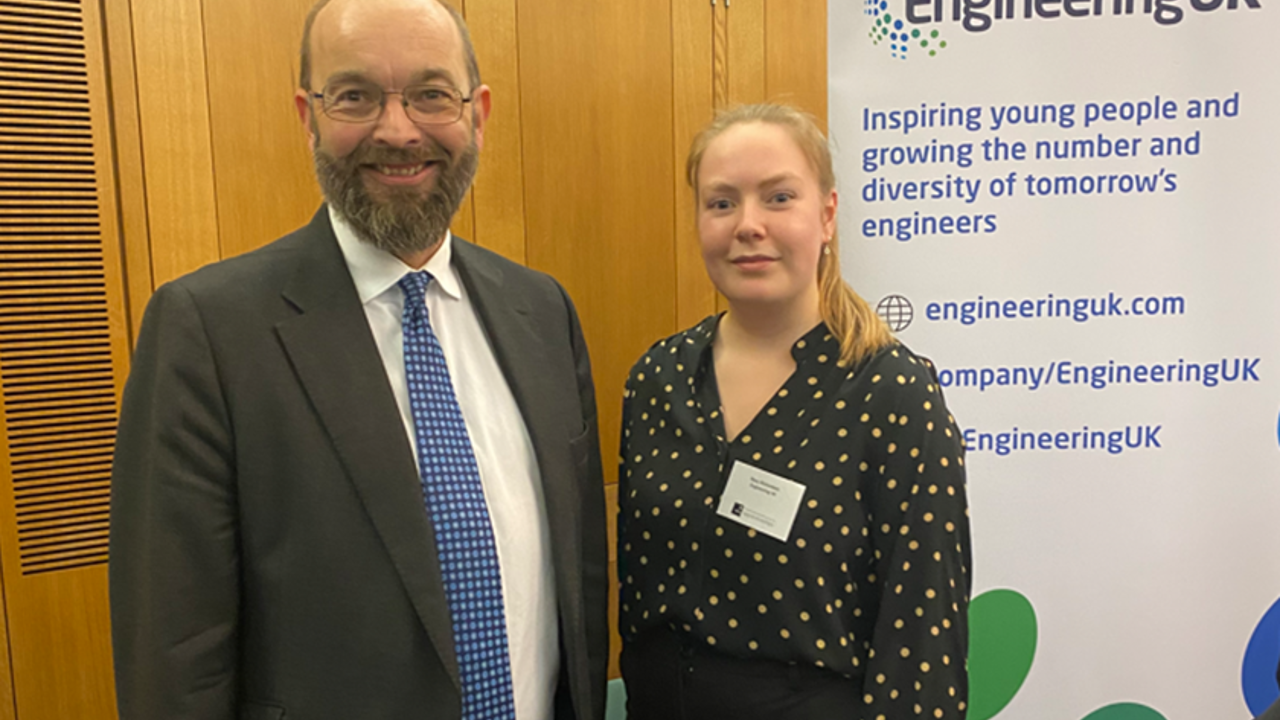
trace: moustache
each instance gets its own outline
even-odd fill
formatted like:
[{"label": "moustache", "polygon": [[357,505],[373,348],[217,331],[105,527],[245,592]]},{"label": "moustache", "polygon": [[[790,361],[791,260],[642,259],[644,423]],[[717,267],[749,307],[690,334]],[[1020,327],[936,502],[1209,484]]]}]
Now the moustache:
[{"label": "moustache", "polygon": [[444,147],[398,148],[392,148],[362,145],[346,157],[346,165],[404,165],[433,162],[437,163],[452,164],[453,156]]}]

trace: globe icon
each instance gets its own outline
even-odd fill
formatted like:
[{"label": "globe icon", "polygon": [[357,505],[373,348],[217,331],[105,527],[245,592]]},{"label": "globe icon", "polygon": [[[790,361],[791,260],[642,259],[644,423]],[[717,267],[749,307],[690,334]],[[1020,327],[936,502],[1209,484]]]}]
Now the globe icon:
[{"label": "globe icon", "polygon": [[877,313],[895,333],[906,329],[911,323],[914,317],[914,309],[908,299],[900,295],[887,295],[880,300],[876,307]]}]

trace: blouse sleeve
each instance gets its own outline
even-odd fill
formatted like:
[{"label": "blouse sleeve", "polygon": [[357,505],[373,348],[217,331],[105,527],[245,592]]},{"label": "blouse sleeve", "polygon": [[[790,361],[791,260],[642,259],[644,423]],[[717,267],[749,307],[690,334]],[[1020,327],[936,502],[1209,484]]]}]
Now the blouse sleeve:
[{"label": "blouse sleeve", "polygon": [[868,519],[875,559],[865,591],[880,597],[863,690],[865,720],[887,720],[910,717],[963,720],[967,706],[967,609],[969,598],[971,557],[962,436],[946,407],[929,363],[897,348],[873,368],[873,388],[861,411],[862,428],[870,437],[862,487],[869,497]]}]

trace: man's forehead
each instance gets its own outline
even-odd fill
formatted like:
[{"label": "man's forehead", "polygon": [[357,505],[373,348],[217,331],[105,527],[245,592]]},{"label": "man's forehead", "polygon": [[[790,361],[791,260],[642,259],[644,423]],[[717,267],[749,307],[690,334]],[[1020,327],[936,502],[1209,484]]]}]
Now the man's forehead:
[{"label": "man's forehead", "polygon": [[[461,87],[460,80],[450,68],[436,67],[430,67],[414,72],[406,78],[406,84],[429,84],[446,85],[454,87]],[[336,67],[332,69],[324,78],[327,83],[362,84],[370,84],[377,85],[378,81],[368,72],[361,69]]]},{"label": "man's forehead", "polygon": [[447,8],[438,0],[331,0],[316,16],[316,25],[331,22],[341,25],[353,22],[358,18],[394,15],[430,18],[446,23],[450,20]]},{"label": "man's forehead", "polygon": [[317,15],[311,39],[314,62],[322,77],[339,73],[377,72],[378,66],[393,67],[402,73],[407,69],[416,76],[432,75],[435,79],[443,76],[455,83],[466,74],[460,33],[453,19],[444,8],[433,0],[336,0]]}]

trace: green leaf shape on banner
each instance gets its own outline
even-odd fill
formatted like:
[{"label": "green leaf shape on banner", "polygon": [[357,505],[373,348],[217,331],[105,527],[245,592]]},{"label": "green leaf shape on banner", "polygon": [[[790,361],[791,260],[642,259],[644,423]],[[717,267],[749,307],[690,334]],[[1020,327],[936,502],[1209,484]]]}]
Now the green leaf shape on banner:
[{"label": "green leaf shape on banner", "polygon": [[1035,610],[1029,600],[1015,590],[1001,589],[986,592],[973,599],[969,608],[970,648],[969,655],[970,698],[968,720],[988,720],[1003,710],[1018,692],[1030,672],[1036,651],[1038,632]]},{"label": "green leaf shape on banner", "polygon": [[1087,716],[1082,720],[1166,720],[1165,716],[1153,709],[1144,705],[1133,703],[1117,703],[1098,709]]}]

